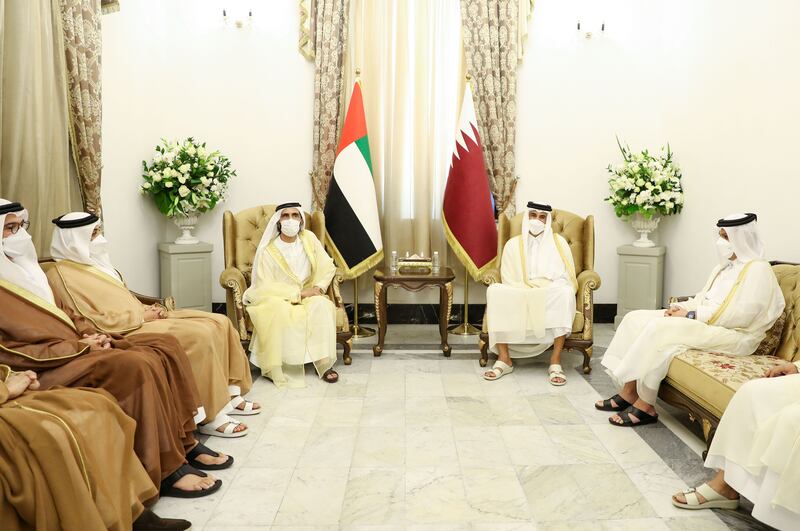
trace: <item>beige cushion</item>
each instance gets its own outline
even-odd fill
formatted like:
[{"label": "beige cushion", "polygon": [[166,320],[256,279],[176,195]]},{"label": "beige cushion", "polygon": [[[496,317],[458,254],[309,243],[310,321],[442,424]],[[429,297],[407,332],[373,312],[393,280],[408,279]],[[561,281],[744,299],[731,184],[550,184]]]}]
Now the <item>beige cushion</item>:
[{"label": "beige cushion", "polygon": [[766,355],[737,357],[694,350],[690,350],[675,357],[671,363],[665,380],[673,387],[720,419],[735,391],[749,380],[763,376],[767,370],[784,362],[781,358]]},{"label": "beige cushion", "polygon": [[781,341],[776,351],[775,355],[787,361],[800,361],[800,266],[781,264],[773,266],[777,279],[785,298],[786,306],[784,312],[786,319],[781,335]]},{"label": "beige cushion", "polygon": [[784,312],[779,317],[770,329],[766,332],[765,337],[759,345],[753,355],[773,355],[780,344],[782,333],[786,319],[786,313]]}]

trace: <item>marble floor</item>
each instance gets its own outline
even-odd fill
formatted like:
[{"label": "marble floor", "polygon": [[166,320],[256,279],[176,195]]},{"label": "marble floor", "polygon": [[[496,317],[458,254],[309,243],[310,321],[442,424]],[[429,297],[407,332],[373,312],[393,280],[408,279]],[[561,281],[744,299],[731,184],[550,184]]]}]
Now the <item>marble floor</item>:
[{"label": "marble floor", "polygon": [[[686,530],[765,529],[748,516],[746,508],[735,513],[678,510],[671,506],[670,495],[705,478],[699,453],[704,447],[678,413],[659,405],[662,423],[634,430],[609,426],[606,415],[592,406],[611,386],[595,358],[590,377],[578,372],[581,356],[569,353],[562,360],[570,381],[562,388],[547,384],[545,358],[519,363],[513,373],[495,382],[483,381],[477,359],[476,337],[450,339],[454,352],[450,359],[440,356],[436,326],[390,325],[382,358],[372,358],[370,337],[354,344],[352,366],[339,365],[340,382],[331,386],[308,374],[306,389],[278,391],[268,380],[258,378],[249,397],[262,403],[263,414],[244,418],[252,432],[242,439],[211,438],[207,445],[235,456],[234,467],[216,474],[225,482],[220,492],[198,500],[163,499],[153,508],[161,515],[191,519],[194,530],[445,530]],[[595,357],[599,358],[613,335],[611,325],[597,325]]]}]

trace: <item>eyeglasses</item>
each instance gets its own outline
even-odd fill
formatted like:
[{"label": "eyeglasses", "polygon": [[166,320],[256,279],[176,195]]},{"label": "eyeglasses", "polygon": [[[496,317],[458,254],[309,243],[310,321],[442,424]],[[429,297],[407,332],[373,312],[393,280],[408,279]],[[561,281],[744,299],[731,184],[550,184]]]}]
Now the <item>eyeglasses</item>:
[{"label": "eyeglasses", "polygon": [[20,229],[24,229],[27,230],[30,226],[30,221],[24,221],[20,223],[11,223],[4,225],[4,232],[8,231],[12,234],[17,234]]}]

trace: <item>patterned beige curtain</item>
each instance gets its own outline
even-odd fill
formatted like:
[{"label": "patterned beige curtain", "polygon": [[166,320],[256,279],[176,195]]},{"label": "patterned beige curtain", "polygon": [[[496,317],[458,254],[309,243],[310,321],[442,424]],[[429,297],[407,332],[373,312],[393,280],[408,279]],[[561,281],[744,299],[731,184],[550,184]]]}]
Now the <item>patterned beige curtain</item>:
[{"label": "patterned beige curtain", "polygon": [[339,127],[344,114],[343,95],[343,57],[348,38],[349,0],[316,0],[316,14],[314,31],[315,39],[315,81],[313,143],[313,167],[311,175],[312,182],[313,208],[322,210],[325,201],[334,163]]},{"label": "patterned beige curtain", "polygon": [[70,116],[70,133],[73,157],[77,168],[84,208],[88,211],[98,215],[102,213],[100,192],[101,178],[101,125],[102,111],[101,88],[101,0],[60,0],[62,18],[66,61]]},{"label": "patterned beige curtain", "polygon": [[529,0],[461,0],[463,39],[467,70],[473,79],[475,105],[487,168],[498,209],[513,215],[515,207],[515,165],[516,73],[519,52],[524,38],[520,38],[520,19],[526,20],[529,10],[523,10],[526,15],[522,18],[518,2],[529,2]]}]

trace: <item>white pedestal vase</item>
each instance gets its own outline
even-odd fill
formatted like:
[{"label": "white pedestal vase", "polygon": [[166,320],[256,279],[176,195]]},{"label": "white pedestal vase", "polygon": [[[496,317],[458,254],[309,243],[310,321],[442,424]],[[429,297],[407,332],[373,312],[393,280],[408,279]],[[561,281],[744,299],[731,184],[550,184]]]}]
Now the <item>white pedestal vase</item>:
[{"label": "white pedestal vase", "polygon": [[645,218],[643,214],[637,212],[630,219],[631,227],[640,234],[640,238],[631,244],[636,247],[654,247],[655,243],[649,239],[649,234],[655,231],[660,220],[660,216],[655,215],[649,219]]},{"label": "white pedestal vase", "polygon": [[195,227],[198,219],[198,215],[190,215],[186,216],[176,216],[172,221],[182,230],[182,234],[175,240],[174,244],[195,244],[199,242],[199,239],[192,234],[192,231]]}]

